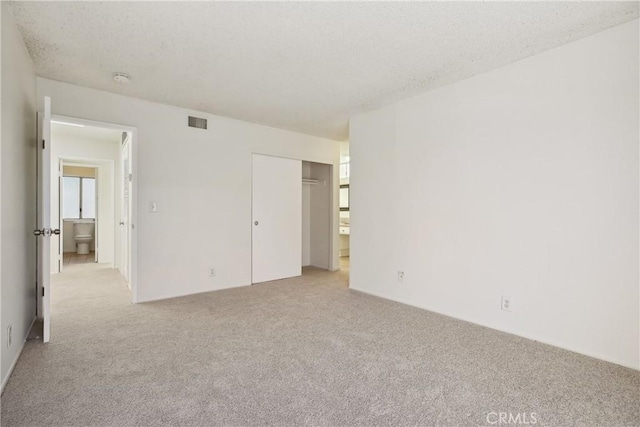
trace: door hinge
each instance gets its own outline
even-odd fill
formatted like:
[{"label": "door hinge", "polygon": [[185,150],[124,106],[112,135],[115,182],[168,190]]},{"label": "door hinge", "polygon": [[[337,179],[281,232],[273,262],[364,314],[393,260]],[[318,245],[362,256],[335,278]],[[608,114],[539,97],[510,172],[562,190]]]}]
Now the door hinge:
[{"label": "door hinge", "polygon": [[45,141],[43,138],[42,143],[42,148],[44,151],[45,147]]},{"label": "door hinge", "polygon": [[43,286],[42,291],[42,295],[44,298],[45,294],[45,289]]}]

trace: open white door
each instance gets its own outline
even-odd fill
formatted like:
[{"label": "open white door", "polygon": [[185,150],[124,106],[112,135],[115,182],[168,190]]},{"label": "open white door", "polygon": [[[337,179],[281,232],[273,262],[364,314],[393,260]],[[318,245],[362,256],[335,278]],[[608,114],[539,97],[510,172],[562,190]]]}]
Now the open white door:
[{"label": "open white door", "polygon": [[130,166],[130,137],[128,134],[122,145],[121,158],[121,167],[122,175],[121,179],[122,191],[121,214],[120,226],[121,232],[121,256],[120,271],[126,280],[131,289],[129,277],[129,266],[130,230],[129,224],[130,210],[131,175]]},{"label": "open white door", "polygon": [[38,246],[38,296],[40,303],[40,311],[43,321],[43,342],[50,342],[50,287],[51,249],[50,236],[57,230],[51,230],[51,157],[51,101],[50,97],[44,97],[44,112],[39,123],[39,134],[38,165],[39,181],[38,220],[39,228],[36,233],[40,240]]},{"label": "open white door", "polygon": [[254,154],[252,161],[252,283],[257,283],[301,275],[302,233],[302,161]]},{"label": "open white door", "polygon": [[39,197],[38,204],[38,229],[34,231],[38,238],[38,260],[37,267],[39,312],[43,320],[43,342],[50,342],[50,294],[51,244],[50,239],[52,234],[60,234],[60,229],[51,230],[51,109],[51,100],[48,96],[44,98],[44,113],[39,121],[38,171],[39,175],[38,186]]},{"label": "open white door", "polygon": [[57,262],[54,262],[54,272],[56,268],[59,274],[63,271],[64,238],[63,231],[64,233],[63,210],[63,202],[64,198],[63,189],[63,171],[64,167],[62,159],[58,159],[58,172],[57,176],[58,194],[58,226],[60,230],[60,235],[58,236],[57,253]]}]

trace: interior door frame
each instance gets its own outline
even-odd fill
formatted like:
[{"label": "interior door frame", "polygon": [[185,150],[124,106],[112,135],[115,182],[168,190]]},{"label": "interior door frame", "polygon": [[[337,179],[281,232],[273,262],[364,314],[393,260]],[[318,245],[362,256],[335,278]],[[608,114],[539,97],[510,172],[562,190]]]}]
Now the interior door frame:
[{"label": "interior door frame", "polygon": [[[130,204],[131,208],[129,213],[130,217],[130,244],[128,253],[129,261],[129,281],[132,297],[132,303],[138,303],[138,262],[138,234],[137,230],[138,218],[137,200],[138,192],[137,166],[138,154],[138,131],[136,127],[75,117],[52,114],[51,118],[53,120],[93,127],[98,127],[128,132],[130,135],[130,157],[129,161],[131,173],[131,183]],[[114,186],[119,182],[117,177]],[[114,168],[114,178],[115,176],[115,166]]]},{"label": "interior door frame", "polygon": [[[99,176],[100,168],[106,165],[110,165],[115,177],[115,169],[113,160],[107,159],[94,159],[81,157],[67,156],[62,157],[57,157],[60,165],[60,180],[64,177],[64,166],[73,166],[91,168],[95,170],[95,197],[94,240],[94,262],[99,262],[99,254],[100,248],[98,235],[99,225],[99,203],[100,195],[99,184],[101,181]],[[60,257],[64,256],[64,219],[62,214],[63,210],[63,185],[60,181],[58,200],[59,206],[60,237],[59,246]],[[61,259],[59,271],[63,272],[63,262]],[[111,202],[113,207],[115,204],[115,193]]]}]

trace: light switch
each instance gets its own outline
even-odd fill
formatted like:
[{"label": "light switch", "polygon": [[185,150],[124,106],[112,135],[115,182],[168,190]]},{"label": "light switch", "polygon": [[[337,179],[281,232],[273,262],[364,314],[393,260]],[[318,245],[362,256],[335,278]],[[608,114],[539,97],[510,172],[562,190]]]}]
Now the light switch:
[{"label": "light switch", "polygon": [[158,208],[157,203],[156,201],[152,201],[151,203],[150,201],[150,212],[152,213],[156,213],[158,212]]}]

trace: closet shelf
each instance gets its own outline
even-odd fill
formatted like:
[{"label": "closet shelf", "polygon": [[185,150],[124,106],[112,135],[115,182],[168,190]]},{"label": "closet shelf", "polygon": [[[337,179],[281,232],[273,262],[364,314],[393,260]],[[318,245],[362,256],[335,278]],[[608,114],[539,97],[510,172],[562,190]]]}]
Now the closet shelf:
[{"label": "closet shelf", "polygon": [[324,181],[321,181],[316,179],[306,178],[302,178],[302,184],[309,185],[316,185],[323,184],[324,186]]}]

